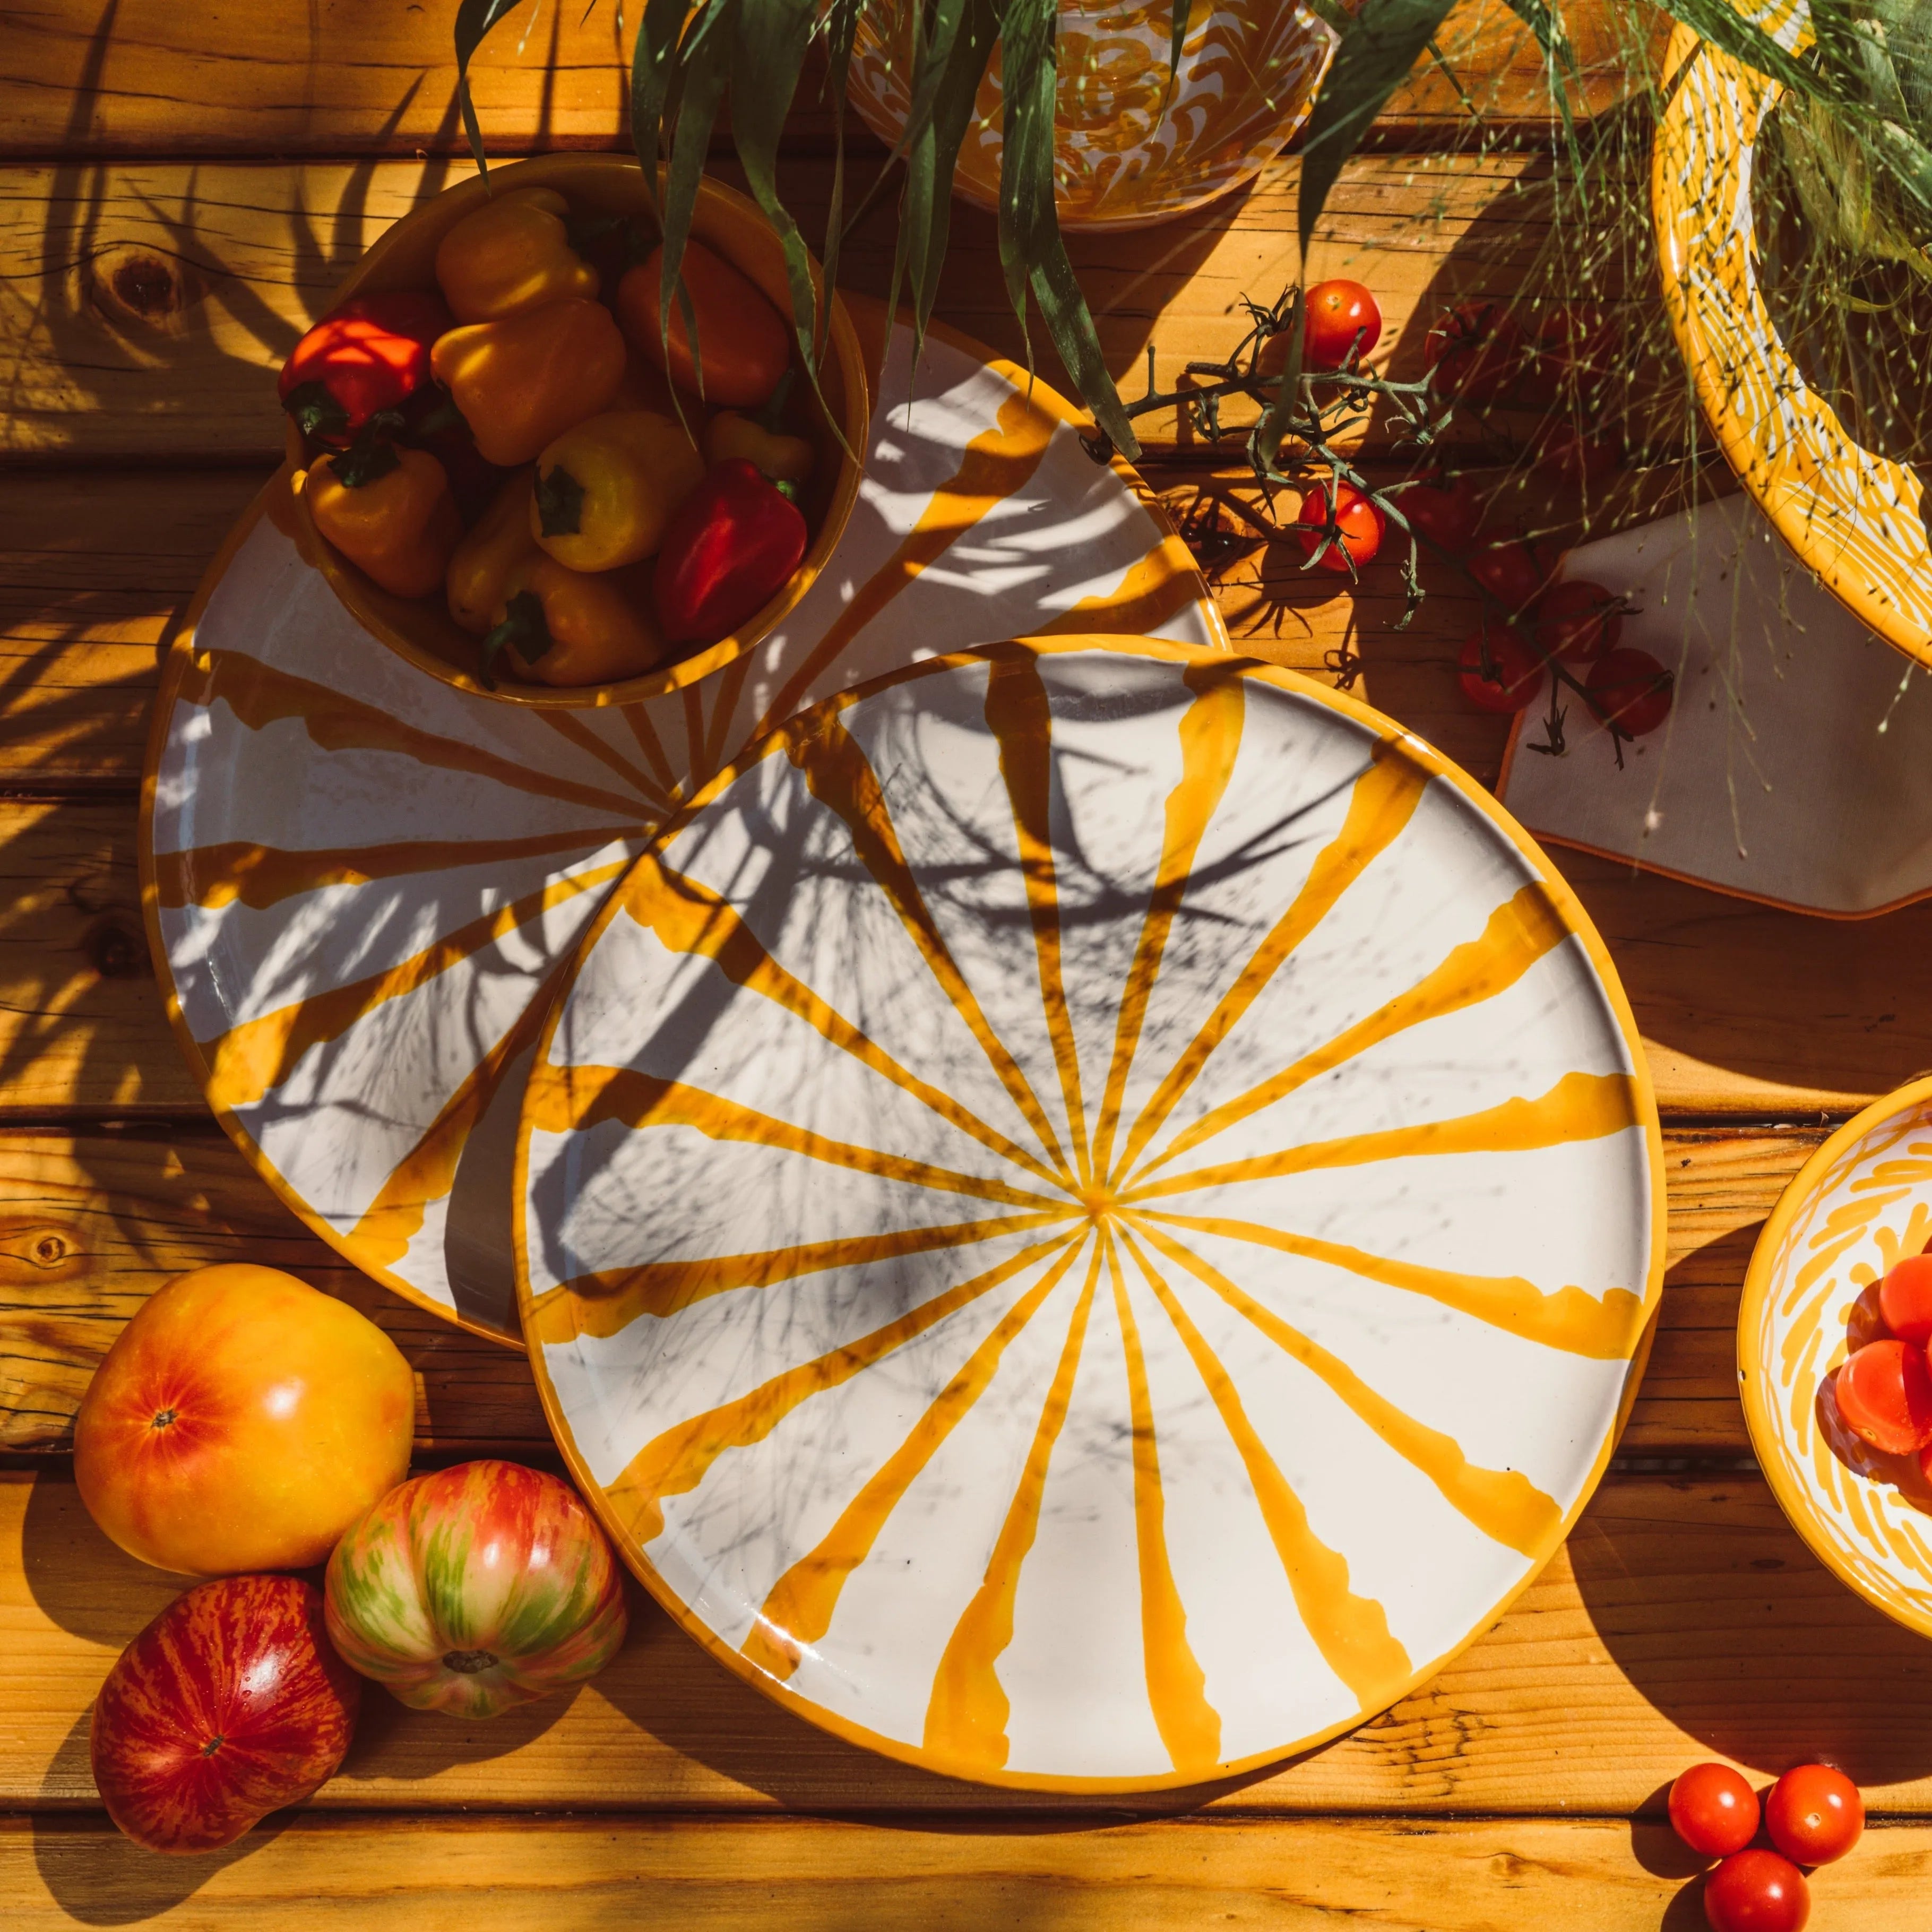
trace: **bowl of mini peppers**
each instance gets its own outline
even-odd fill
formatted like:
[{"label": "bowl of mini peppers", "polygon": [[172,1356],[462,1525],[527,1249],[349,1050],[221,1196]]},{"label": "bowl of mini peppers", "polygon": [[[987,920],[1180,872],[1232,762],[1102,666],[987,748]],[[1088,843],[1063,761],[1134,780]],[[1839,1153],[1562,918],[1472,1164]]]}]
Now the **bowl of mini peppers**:
[{"label": "bowl of mini peppers", "polygon": [[856,500],[869,411],[862,351],[843,304],[832,294],[815,382],[796,340],[782,244],[756,206],[718,182],[703,182],[667,325],[656,218],[638,164],[620,156],[552,156],[502,169],[444,193],[397,224],[364,255],[331,310],[298,343],[281,374],[298,543],[351,612],[390,649],[443,681],[507,700],[569,708],[632,701],[694,682],[756,645],[802,597],[835,548]]}]

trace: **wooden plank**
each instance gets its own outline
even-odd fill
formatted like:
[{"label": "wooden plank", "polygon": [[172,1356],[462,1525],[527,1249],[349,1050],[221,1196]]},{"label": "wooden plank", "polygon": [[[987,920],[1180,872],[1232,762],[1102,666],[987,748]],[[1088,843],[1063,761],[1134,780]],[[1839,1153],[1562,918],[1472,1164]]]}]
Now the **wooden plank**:
[{"label": "wooden plank", "polygon": [[[298,1815],[212,1859],[164,1861],[121,1840],[101,1821],[43,1818],[0,1824],[0,1875],[20,1932],[75,1924],[152,1924],[250,1932],[278,1912],[312,1926],[415,1932],[666,1923],[694,1932],[778,1924],[794,1932],[848,1932],[859,1926],[1045,1927],[1061,1932],[1163,1932],[1207,1924],[1301,1932],[1372,1925],[1379,1932],[1493,1932],[1498,1925],[1535,1925],[1546,1932],[1640,1932],[1702,1925],[1695,1870],[1664,1823],[1594,1819],[1446,1821],[1180,1820],[1046,1832],[878,1827],[848,1821],[514,1819],[388,1821]],[[1870,1832],[1848,1859],[1816,1876],[1816,1910],[1833,1932],[1898,1926],[1907,1889],[1932,1874],[1932,1826],[1904,1825]]]},{"label": "wooden plank", "polygon": [[[304,10],[272,7],[224,14],[219,23],[159,0],[46,0],[0,8],[9,58],[0,83],[0,154],[75,158],[132,154],[460,154],[466,151],[454,107],[454,70],[448,9],[354,5],[334,0]],[[490,149],[506,154],[628,144],[626,63],[615,9],[560,7],[518,13],[486,40],[472,67],[474,98]],[[1552,116],[1544,59],[1504,0],[1463,0],[1438,36],[1449,72],[1425,63],[1384,114],[1382,138],[1417,142],[1485,133],[1492,139],[1546,134]],[[1576,46],[1580,74],[1574,101],[1586,116],[1612,105],[1628,91],[1621,10],[1598,0],[1572,0],[1562,10]],[[822,150],[832,136],[814,56],[787,128],[788,146]],[[854,149],[875,150],[861,127],[853,136]]]},{"label": "wooden plank", "polygon": [[[70,1445],[71,1417],[93,1368],[145,1295],[175,1273],[214,1262],[250,1258],[285,1268],[364,1308],[393,1334],[420,1375],[419,1450],[443,1455],[489,1446],[513,1456],[548,1454],[550,1438],[521,1357],[418,1313],[358,1274],[299,1224],[208,1123],[200,1133],[156,1127],[86,1133],[0,1132],[0,1450],[56,1454]],[[1666,1292],[1653,1355],[1622,1446],[1627,1455],[1742,1455],[1749,1447],[1736,1392],[1733,1341],[1738,1295],[1756,1232],[1790,1174],[1820,1139],[1822,1130],[1742,1134],[1696,1129],[1666,1136],[1670,1242]]]},{"label": "wooden plank", "polygon": [[[1810,1756],[1833,1759],[1858,1780],[1875,1813],[1932,1810],[1932,1692],[1920,1642],[1856,1599],[1810,1558],[1755,1475],[1718,1480],[1612,1476],[1565,1547],[1493,1630],[1427,1684],[1351,1736],[1248,1784],[1107,1802],[1108,1810],[1160,1814],[1210,1803],[1216,1810],[1445,1815],[1570,1812],[1622,1815],[1657,1807],[1662,1786],[1690,1761],[1723,1755],[1760,1778]],[[326,1810],[421,1811],[469,1807],[1016,1813],[1093,1809],[1094,1801],[980,1789],[927,1776],[840,1742],[791,1716],[725,1672],[654,1608],[640,1602],[625,1650],[592,1685],[476,1724],[408,1712],[373,1692],[350,1760],[316,1802]],[[112,1550],[87,1521],[70,1481],[52,1472],[0,1477],[0,1808],[89,1806],[86,1711],[118,1652],[181,1586]]]}]

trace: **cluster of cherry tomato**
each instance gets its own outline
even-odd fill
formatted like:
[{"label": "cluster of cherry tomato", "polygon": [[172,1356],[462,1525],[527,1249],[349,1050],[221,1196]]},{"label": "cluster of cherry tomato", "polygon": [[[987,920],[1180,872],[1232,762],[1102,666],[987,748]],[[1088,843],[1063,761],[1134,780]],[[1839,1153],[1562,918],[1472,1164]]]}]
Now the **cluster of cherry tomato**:
[{"label": "cluster of cherry tomato", "polygon": [[1887,1273],[1879,1288],[1879,1314],[1886,1334],[1857,1348],[1837,1372],[1834,1390],[1839,1415],[1856,1436],[1883,1454],[1918,1456],[1922,1469],[1932,1479],[1932,1367],[1928,1366],[1928,1344],[1932,1342],[1932,1253],[1923,1253],[1901,1259]]},{"label": "cluster of cherry tomato", "polygon": [[[1802,1932],[1810,1912],[1809,1887],[1801,1867],[1815,1868],[1841,1858],[1853,1848],[1864,1829],[1864,1811],[1861,1795],[1850,1778],[1833,1766],[1815,1763],[1801,1766],[1780,1776],[1761,1801],[1741,1774],[1723,1763],[1695,1765],[1675,1780],[1668,1798],[1670,1821],[1678,1837],[1692,1851],[1721,1860],[1705,1880],[1704,1910],[1712,1932]],[[1752,1846],[1761,1818],[1773,1849]]]}]

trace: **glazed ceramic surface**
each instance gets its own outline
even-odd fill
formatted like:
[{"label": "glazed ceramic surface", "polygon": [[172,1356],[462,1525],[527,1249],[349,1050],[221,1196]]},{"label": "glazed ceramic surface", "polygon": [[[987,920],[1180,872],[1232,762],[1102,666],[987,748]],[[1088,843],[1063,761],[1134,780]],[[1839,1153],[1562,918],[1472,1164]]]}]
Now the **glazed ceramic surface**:
[{"label": "glazed ceramic surface", "polygon": [[1596,1482],[1634,1388],[1660,1282],[1662,1220],[1657,1118],[1631,1021],[1606,956],[1566,887],[1486,793],[1378,713],[1287,673],[1168,644],[1074,638],[997,645],[890,675],[794,719],[672,820],[601,914],[554,1012],[525,1091],[516,1238],[526,1334],[556,1436],[621,1550],[682,1623],[739,1673],[832,1730],[940,1772],[1073,1790],[1181,1784],[1279,1757],[1382,1709],[1483,1629],[1556,1547]]},{"label": "glazed ceramic surface", "polygon": [[[1270,160],[1305,119],[1334,46],[1333,33],[1306,7],[1276,0],[1226,0],[1194,10],[1175,87],[1168,88],[1172,14],[1166,0],[1060,0],[1058,17],[1056,192],[1060,224],[1068,229],[1142,226],[1173,218],[1243,184]],[[896,56],[893,6],[878,3],[861,19],[849,70],[851,104],[880,136],[895,143],[903,133],[910,103],[908,62]],[[997,47],[960,152],[955,190],[989,210],[998,207],[1004,101]]]},{"label": "glazed ceramic surface", "polygon": [[1815,1555],[1844,1582],[1901,1624],[1932,1636],[1932,1494],[1913,1457],[1884,1456],[1853,1438],[1838,1418],[1832,1382],[1850,1350],[1878,1334],[1875,1286],[1894,1263],[1932,1242],[1932,1080],[1921,1080],[1884,1098],[1832,1135],[1790,1183],[1760,1238],[1747,1276],[1738,1318],[1738,1357],[1742,1394],[1754,1450],[1782,1507]]},{"label": "glazed ceramic surface", "polygon": [[[1668,64],[1677,77],[1655,141],[1652,195],[1666,304],[1702,409],[1732,466],[1786,543],[1864,625],[1916,659],[1932,664],[1932,546],[1922,511],[1922,484],[1913,470],[1859,446],[1828,400],[1813,391],[1774,326],[1758,280],[1751,197],[1756,134],[1780,89],[1680,28],[1671,41]],[[1780,38],[1790,44],[1808,27],[1808,8],[1778,8]]]},{"label": "glazed ceramic surface", "polygon": [[521,1069],[560,964],[650,832],[740,746],[812,699],[915,657],[1028,628],[1154,630],[1209,645],[1226,638],[1192,561],[1129,470],[1095,466],[1079,446],[1076,414],[1048,389],[952,338],[930,340],[908,412],[909,338],[896,334],[860,499],[835,562],[777,633],[708,680],[645,704],[599,712],[539,712],[467,694],[415,668],[356,626],[291,538],[284,478],[255,508],[211,574],[199,614],[168,662],[149,756],[141,854],[151,943],[177,1030],[212,1106],[242,1149],[310,1226],[378,1280],[486,1332],[516,1337],[508,1178]]}]

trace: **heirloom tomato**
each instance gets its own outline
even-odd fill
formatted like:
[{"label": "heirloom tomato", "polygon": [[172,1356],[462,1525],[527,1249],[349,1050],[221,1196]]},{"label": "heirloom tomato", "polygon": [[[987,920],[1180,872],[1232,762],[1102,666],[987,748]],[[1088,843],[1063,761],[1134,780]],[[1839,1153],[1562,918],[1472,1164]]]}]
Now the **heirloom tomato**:
[{"label": "heirloom tomato", "polygon": [[82,1498],[104,1533],[134,1556],[162,1568],[205,1575],[320,1564],[346,1526],[406,1474],[415,1414],[413,1372],[389,1337],[355,1309],[276,1269],[229,1263],[178,1276],[154,1293],[114,1342],[83,1396],[75,1424],[74,1474]]},{"label": "heirloom tomato", "polygon": [[574,1490],[556,1478],[513,1463],[478,1460],[414,1479],[392,1491],[345,1533],[328,1563],[325,1586],[328,1633],[344,1659],[409,1706],[484,1718],[591,1677],[610,1661],[626,1636],[627,1615],[620,1575],[606,1539]]}]

